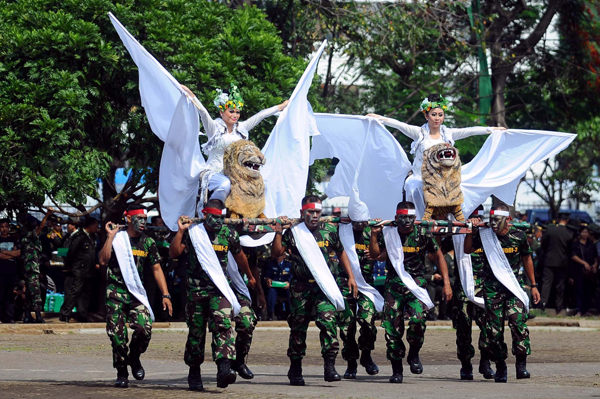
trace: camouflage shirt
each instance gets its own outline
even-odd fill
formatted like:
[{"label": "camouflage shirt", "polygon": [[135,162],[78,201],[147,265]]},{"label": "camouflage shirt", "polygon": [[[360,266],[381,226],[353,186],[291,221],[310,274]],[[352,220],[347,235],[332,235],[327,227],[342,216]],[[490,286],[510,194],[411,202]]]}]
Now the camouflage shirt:
[{"label": "camouflage shirt", "polygon": [[[144,269],[152,267],[156,264],[161,262],[161,258],[158,252],[158,249],[154,240],[146,235],[142,234],[137,237],[129,237],[130,243],[132,249],[134,261],[137,267],[138,273],[143,283],[144,273]],[[123,279],[121,271],[113,248],[111,253],[111,257],[107,267],[108,285],[119,288],[126,289],[126,285]]]},{"label": "camouflage shirt", "polygon": [[35,230],[28,232],[22,240],[21,244],[22,252],[22,257],[24,264],[26,272],[40,273],[40,261],[42,253],[42,247],[40,239]]},{"label": "camouflage shirt", "polygon": [[[403,245],[404,259],[404,266],[406,271],[413,277],[423,277],[425,270],[425,259],[427,252],[436,253],[439,248],[437,243],[431,234],[426,228],[419,226],[414,226],[413,231],[407,235],[399,233]],[[388,256],[386,263],[387,275],[388,280],[399,277],[398,276]],[[385,249],[385,242],[383,232],[378,235],[378,241],[380,249]]]},{"label": "camouflage shirt", "polygon": [[[235,255],[239,254],[242,250],[238,233],[233,229],[223,224],[221,229],[217,232],[207,230],[208,235],[224,273],[227,277],[228,251]],[[189,235],[189,233],[186,229],[182,241],[185,245],[187,254],[189,261],[187,264],[187,284],[189,292],[195,292],[216,287],[207,273],[203,270],[198,259]]]},{"label": "camouflage shirt", "polygon": [[[508,233],[503,236],[497,235],[498,239],[514,274],[518,276],[519,270],[521,266],[521,256],[532,255],[532,251],[527,239],[525,232],[522,231],[513,227],[510,227]],[[484,274],[484,278],[494,278],[494,276],[485,253],[483,251],[481,255]],[[483,248],[482,242],[479,234],[474,234],[472,247],[476,251]]]},{"label": "camouflage shirt", "polygon": [[371,232],[371,227],[368,226],[361,232],[353,230],[355,243],[356,252],[358,256],[360,264],[362,274],[366,281],[368,283],[372,285],[374,281],[373,275],[374,265],[373,267],[375,261],[371,260],[365,253],[368,251],[370,242]]},{"label": "camouflage shirt", "polygon": [[[337,227],[330,223],[322,223],[312,233],[333,275],[337,277],[338,271],[338,264],[330,259],[329,254],[332,251],[336,253],[341,253],[344,249],[339,238]],[[290,228],[283,235],[282,240],[282,244],[290,255],[288,259],[292,265],[291,272],[293,279],[304,281],[313,280],[314,278],[297,249],[296,243]]]}]

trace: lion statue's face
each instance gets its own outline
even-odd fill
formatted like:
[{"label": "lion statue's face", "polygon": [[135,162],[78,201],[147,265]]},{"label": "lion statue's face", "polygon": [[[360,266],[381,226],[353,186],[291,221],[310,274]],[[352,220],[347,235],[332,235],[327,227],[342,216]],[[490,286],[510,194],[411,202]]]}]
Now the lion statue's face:
[{"label": "lion statue's face", "polygon": [[426,151],[428,152],[427,156],[432,164],[438,164],[444,167],[449,168],[453,167],[459,163],[460,163],[459,153],[456,148],[447,143],[443,143],[441,144],[437,144],[433,146]]},{"label": "lion statue's face", "polygon": [[224,154],[224,173],[229,176],[234,175],[250,180],[260,178],[260,167],[265,164],[265,158],[258,148],[253,142],[246,140],[238,140],[227,147]]}]

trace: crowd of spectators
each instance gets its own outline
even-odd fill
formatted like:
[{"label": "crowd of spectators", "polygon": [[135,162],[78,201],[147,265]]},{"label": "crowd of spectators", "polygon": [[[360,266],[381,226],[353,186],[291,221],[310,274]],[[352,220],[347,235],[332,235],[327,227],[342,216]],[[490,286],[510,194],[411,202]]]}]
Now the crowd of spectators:
[{"label": "crowd of spectators", "polygon": [[[98,257],[102,230],[98,219],[88,216],[81,218],[60,218],[50,212],[44,219],[45,225],[30,215],[16,223],[0,218],[0,322],[7,323],[23,320],[27,322],[43,322],[43,318],[32,319],[30,312],[36,311],[28,306],[28,299],[34,292],[26,263],[24,245],[29,245],[27,238],[34,234],[39,238],[41,253],[37,260],[39,273],[39,303],[44,304],[47,292],[64,293],[64,301],[60,311],[60,321],[102,321],[104,317],[106,270],[99,266]],[[567,214],[561,214],[558,223],[545,226],[533,226],[527,235],[534,253],[533,257],[536,275],[541,283],[541,309],[554,308],[558,315],[568,315],[591,316],[600,309],[600,289],[598,267],[600,252],[600,227],[595,225],[583,226],[570,222]],[[158,321],[183,320],[186,296],[186,254],[174,259],[169,258],[170,232],[159,215],[150,219],[146,233],[154,238],[163,259],[162,267],[173,299],[174,313],[172,319],[163,311],[157,287],[150,270],[142,277],[150,303]],[[284,320],[290,309],[290,263],[284,255],[275,260],[270,257],[270,247],[244,249],[250,261],[259,266],[261,282],[266,301],[266,309],[258,308],[260,302],[253,291],[253,304],[260,320]],[[434,262],[427,261],[426,269],[427,291],[437,305],[428,315],[428,319],[452,319],[452,306],[441,300],[442,278]],[[382,290],[385,277],[385,262],[373,261],[375,287]],[[455,265],[452,240],[442,240],[442,250],[449,266]],[[448,268],[451,280],[458,278],[456,266]],[[339,209],[334,209],[336,214],[342,213]]]}]

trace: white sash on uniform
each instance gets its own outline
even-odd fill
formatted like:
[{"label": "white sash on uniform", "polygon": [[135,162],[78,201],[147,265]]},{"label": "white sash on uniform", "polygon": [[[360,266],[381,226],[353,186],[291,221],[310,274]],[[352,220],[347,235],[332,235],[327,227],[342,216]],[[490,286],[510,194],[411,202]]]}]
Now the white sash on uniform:
[{"label": "white sash on uniform", "polygon": [[304,222],[291,228],[292,233],[296,242],[297,248],[301,256],[314,278],[318,285],[338,311],[345,310],[344,298],[315,239],[311,231],[306,226]]},{"label": "white sash on uniform", "polygon": [[136,266],[128,233],[125,231],[121,231],[115,234],[113,241],[112,246],[115,253],[122,276],[129,292],[137,298],[149,311],[152,321],[155,320],[153,312],[148,300],[146,292],[141,280]]},{"label": "white sash on uniform", "polygon": [[529,299],[527,295],[521,287],[508,261],[496,234],[495,234],[491,228],[480,228],[480,235],[481,239],[487,259],[491,267],[493,273],[497,280],[502,284],[510,291],[524,304],[526,313],[529,311]]},{"label": "white sash on uniform", "polygon": [[235,315],[239,313],[241,307],[234,292],[230,286],[224,273],[210,239],[203,223],[192,225],[188,230],[197,258],[203,270],[207,273],[214,284],[220,290],[223,295],[231,304]]},{"label": "white sash on uniform", "polygon": [[410,274],[405,270],[404,263],[404,256],[403,245],[396,226],[385,226],[383,229],[385,243],[388,256],[396,272],[402,281],[406,286],[425,306],[427,310],[432,309],[434,305],[425,288],[419,287]]},{"label": "white sash on uniform", "polygon": [[384,299],[377,290],[366,282],[362,274],[360,264],[355,245],[356,245],[353,232],[353,228],[351,224],[339,224],[339,231],[340,239],[351,264],[355,280],[359,291],[371,300],[374,304],[377,312],[381,312],[384,304]]}]

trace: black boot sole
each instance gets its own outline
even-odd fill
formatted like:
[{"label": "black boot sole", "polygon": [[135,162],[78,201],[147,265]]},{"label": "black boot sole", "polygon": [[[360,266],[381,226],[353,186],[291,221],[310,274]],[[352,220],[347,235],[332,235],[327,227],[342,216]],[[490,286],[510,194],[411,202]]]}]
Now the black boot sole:
[{"label": "black boot sole", "polygon": [[295,386],[305,386],[305,382],[303,378],[302,380],[298,381],[290,381],[290,385]]},{"label": "black boot sole", "polygon": [[221,388],[225,388],[229,385],[235,383],[237,374],[233,371],[228,375],[221,379],[221,381],[217,381],[217,387]]},{"label": "black boot sole", "polygon": [[522,375],[524,374],[519,375],[521,374],[518,374],[516,375],[516,379],[528,379],[530,378],[530,374],[529,373],[527,374]]},{"label": "black boot sole", "polygon": [[346,372],[343,377],[345,379],[356,379],[356,372]]},{"label": "black boot sole", "polygon": [[403,383],[403,377],[396,377],[392,376],[389,380],[390,383],[395,384],[399,384]]}]

